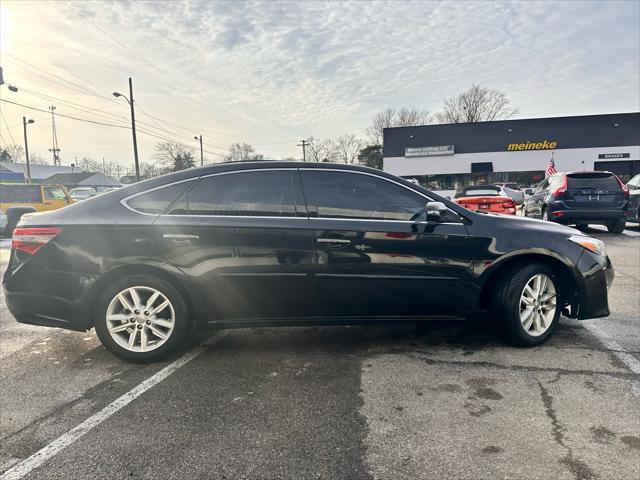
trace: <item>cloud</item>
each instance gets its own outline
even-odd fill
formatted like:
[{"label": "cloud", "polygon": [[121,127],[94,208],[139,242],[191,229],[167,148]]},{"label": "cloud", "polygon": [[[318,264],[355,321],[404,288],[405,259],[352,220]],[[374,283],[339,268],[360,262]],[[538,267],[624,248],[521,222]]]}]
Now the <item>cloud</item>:
[{"label": "cloud", "polygon": [[[277,155],[296,154],[295,142],[304,136],[330,137],[349,132],[361,135],[375,111],[388,106],[408,106],[438,110],[444,98],[457,93],[475,82],[505,91],[519,109],[522,117],[638,110],[640,85],[639,6],[638,2],[462,2],[384,1],[366,2],[276,1],[216,2],[70,2],[48,21],[59,43],[68,46],[62,51],[47,40],[44,31],[32,44],[32,56],[45,56],[93,85],[108,92],[116,78],[121,84],[129,74],[134,77],[146,109],[198,130],[203,124],[222,141],[245,141],[267,145]],[[122,43],[118,44],[72,12],[76,12]]]}]

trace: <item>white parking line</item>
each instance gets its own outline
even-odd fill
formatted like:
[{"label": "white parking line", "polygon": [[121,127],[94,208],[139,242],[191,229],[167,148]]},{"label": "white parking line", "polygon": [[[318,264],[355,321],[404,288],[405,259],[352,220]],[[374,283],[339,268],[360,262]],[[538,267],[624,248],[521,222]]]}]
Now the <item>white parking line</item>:
[{"label": "white parking line", "polygon": [[210,346],[217,342],[225,335],[224,331],[218,333],[147,379],[78,425],[29,457],[15,465],[0,476],[0,480],[16,480],[20,479],[53,457],[62,450],[70,445],[141,395],[201,354]]},{"label": "white parking line", "polygon": [[[640,237],[640,232],[626,229],[621,233],[624,235],[635,237]],[[589,228],[595,230],[607,232],[607,228],[605,226],[601,225],[589,225]]]},{"label": "white parking line", "polygon": [[584,322],[582,325],[593,334],[624,364],[634,373],[640,375],[640,361],[630,354],[626,352],[623,346],[609,336],[600,326],[590,323]]}]

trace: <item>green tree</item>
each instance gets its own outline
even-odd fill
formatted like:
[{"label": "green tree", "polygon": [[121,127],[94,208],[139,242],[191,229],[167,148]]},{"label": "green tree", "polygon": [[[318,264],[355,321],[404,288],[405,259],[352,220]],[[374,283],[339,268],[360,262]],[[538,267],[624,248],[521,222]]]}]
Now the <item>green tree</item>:
[{"label": "green tree", "polygon": [[369,167],[378,169],[382,170],[383,166],[383,160],[382,145],[368,145],[360,150],[358,154],[358,160],[361,164]]}]

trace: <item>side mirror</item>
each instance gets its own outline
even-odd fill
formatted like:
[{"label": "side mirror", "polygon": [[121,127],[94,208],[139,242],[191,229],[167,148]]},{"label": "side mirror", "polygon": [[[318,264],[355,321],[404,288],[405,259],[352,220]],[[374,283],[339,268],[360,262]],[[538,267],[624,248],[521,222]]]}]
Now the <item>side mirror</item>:
[{"label": "side mirror", "polygon": [[447,214],[448,209],[444,203],[437,201],[433,201],[426,204],[426,217],[427,221],[438,221]]}]

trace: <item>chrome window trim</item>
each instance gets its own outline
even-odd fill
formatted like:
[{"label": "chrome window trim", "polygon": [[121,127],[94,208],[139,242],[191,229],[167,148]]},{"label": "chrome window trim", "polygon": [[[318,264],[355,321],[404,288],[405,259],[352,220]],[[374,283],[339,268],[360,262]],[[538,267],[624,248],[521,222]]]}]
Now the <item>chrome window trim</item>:
[{"label": "chrome window trim", "polygon": [[130,199],[158,190],[182,183],[196,181],[202,177],[192,177],[190,178],[181,180],[165,184],[134,194],[127,196],[120,200],[120,202],[124,207],[133,212],[140,215],[151,216],[156,217],[162,214],[156,214],[138,211],[132,207],[127,203]]},{"label": "chrome window trim", "polygon": [[[369,222],[376,222],[410,224],[416,224],[420,225],[430,223],[426,221],[417,222],[408,220],[374,219],[348,218],[328,217],[271,216],[227,215],[195,215],[173,214],[157,214],[141,212],[128,205],[129,200],[138,196],[178,184],[188,182],[195,182],[205,178],[223,175],[261,171],[320,171],[343,172],[364,175],[384,180],[390,183],[395,184],[433,202],[432,198],[407,186],[395,181],[375,174],[345,169],[315,168],[300,168],[284,167],[282,168],[264,168],[228,171],[193,177],[161,185],[126,197],[119,201],[126,208],[136,214],[155,217],[182,218],[219,218],[242,219],[273,219],[296,220],[342,221]],[[437,225],[459,225],[464,224],[461,222],[441,222]],[[453,213],[459,214],[452,209]]]},{"label": "chrome window trim", "polygon": [[[319,171],[344,172],[369,176],[380,179],[404,188],[430,201],[435,201],[434,199],[408,186],[396,181],[373,173],[357,171],[346,169],[314,168],[308,168],[302,167],[298,170],[311,171]],[[402,220],[389,220],[367,219],[346,218],[328,217],[310,217],[311,219],[336,220],[363,221],[372,221],[376,222],[380,221],[389,222],[395,222],[415,224],[425,224],[430,222],[418,222]],[[462,222],[439,222],[438,225],[452,224],[456,225],[464,223]],[[462,215],[447,207],[448,210],[459,216]]]},{"label": "chrome window trim", "polygon": [[132,198],[181,183],[195,181],[216,176],[259,171],[287,171],[298,170],[297,168],[285,167],[283,168],[265,168],[227,171],[193,177],[161,185],[126,197],[120,200],[120,203],[129,210],[137,214],[156,217],[160,216],[167,217],[203,217],[207,218],[212,217],[235,218],[297,218],[306,218],[308,217],[267,216],[240,216],[218,215],[163,215],[162,213],[156,214],[138,211],[126,203]]}]

